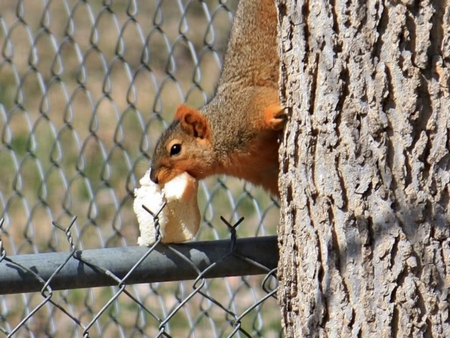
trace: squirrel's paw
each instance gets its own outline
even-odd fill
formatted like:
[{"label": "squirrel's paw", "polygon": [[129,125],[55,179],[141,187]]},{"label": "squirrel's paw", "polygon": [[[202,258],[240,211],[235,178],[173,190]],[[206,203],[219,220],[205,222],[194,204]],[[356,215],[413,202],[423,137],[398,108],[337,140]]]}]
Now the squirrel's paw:
[{"label": "squirrel's paw", "polygon": [[265,122],[268,127],[273,130],[280,130],[284,128],[286,122],[288,117],[286,112],[285,111],[284,107],[282,107],[278,104],[271,104],[266,108],[265,113]]}]

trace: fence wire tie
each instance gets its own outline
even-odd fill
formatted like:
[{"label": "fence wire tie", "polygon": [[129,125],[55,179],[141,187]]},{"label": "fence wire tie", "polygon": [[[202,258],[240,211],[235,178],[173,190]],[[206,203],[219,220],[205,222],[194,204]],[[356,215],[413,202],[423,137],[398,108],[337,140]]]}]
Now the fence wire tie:
[{"label": "fence wire tie", "polygon": [[160,231],[160,227],[159,216],[160,214],[167,204],[165,201],[159,210],[156,214],[154,213],[144,205],[142,205],[142,208],[150,214],[153,218],[155,229],[155,238],[156,242],[159,242],[161,240],[162,236],[162,235]]},{"label": "fence wire tie", "polygon": [[270,271],[268,267],[256,261],[241,254],[237,252],[236,251],[236,246],[237,234],[236,230],[239,225],[243,222],[244,218],[245,217],[241,217],[234,225],[232,225],[222,216],[221,215],[221,220],[226,224],[230,231],[231,235],[230,239],[231,243],[230,251],[228,255],[224,256],[222,259],[226,258],[229,255],[233,255],[248,263],[258,267],[268,272]]},{"label": "fence wire tie", "polygon": [[77,216],[74,216],[71,221],[71,222],[67,228],[64,228],[58,224],[54,221],[52,221],[52,225],[54,226],[65,233],[66,235],[67,240],[71,248],[72,254],[75,252],[75,247],[73,238],[71,233],[71,229],[73,225],[74,225],[77,218]]},{"label": "fence wire tie", "polygon": [[228,228],[230,232],[230,242],[231,240],[230,254],[234,252],[235,251],[237,236],[236,228],[243,222],[244,218],[245,217],[241,217],[234,225],[232,225],[222,216],[220,216],[220,219],[225,223]]},{"label": "fence wire tie", "polygon": [[3,224],[4,222],[4,218],[1,218],[0,221],[0,261],[1,263],[6,256],[6,251],[3,247],[3,242],[1,238]]}]

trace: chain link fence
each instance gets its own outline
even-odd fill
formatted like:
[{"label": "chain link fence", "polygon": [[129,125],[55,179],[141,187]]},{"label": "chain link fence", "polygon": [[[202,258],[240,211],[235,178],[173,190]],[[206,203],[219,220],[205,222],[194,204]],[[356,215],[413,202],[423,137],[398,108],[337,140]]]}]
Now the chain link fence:
[{"label": "chain link fence", "polygon": [[7,0],[0,3],[0,335],[19,337],[279,337],[281,333],[279,309],[275,298],[277,249],[275,237],[279,205],[264,192],[232,178],[219,177],[202,181],[198,191],[203,223],[194,241],[179,245],[165,245],[157,241],[153,247],[137,247],[138,225],[132,208],[134,191],[148,167],[156,140],[171,120],[177,105],[183,102],[195,107],[205,104],[213,94],[237,1],[207,0],[84,1],[66,0],[19,1]]}]

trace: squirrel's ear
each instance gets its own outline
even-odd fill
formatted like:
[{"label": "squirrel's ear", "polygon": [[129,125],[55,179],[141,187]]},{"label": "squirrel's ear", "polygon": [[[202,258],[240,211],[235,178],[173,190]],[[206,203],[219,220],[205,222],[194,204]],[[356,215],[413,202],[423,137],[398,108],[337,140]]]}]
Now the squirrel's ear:
[{"label": "squirrel's ear", "polygon": [[188,107],[184,105],[180,105],[178,108],[174,118],[175,120],[179,120],[181,125],[182,129],[194,137],[202,139],[208,139],[210,134],[210,130],[209,125],[205,117],[198,110]]}]

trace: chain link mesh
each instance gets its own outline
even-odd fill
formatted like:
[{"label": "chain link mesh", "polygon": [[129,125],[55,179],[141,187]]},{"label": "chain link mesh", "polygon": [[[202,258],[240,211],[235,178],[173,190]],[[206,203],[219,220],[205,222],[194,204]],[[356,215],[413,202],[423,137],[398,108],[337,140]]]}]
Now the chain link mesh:
[{"label": "chain link mesh", "polygon": [[[22,337],[36,336],[69,337],[85,336],[126,337],[276,337],[280,336],[280,314],[274,295],[276,281],[270,267],[267,275],[212,278],[205,278],[206,270],[216,269],[214,264],[202,271],[197,268],[196,279],[144,284],[129,283],[126,276],[119,277],[97,265],[98,271],[115,281],[110,287],[52,289],[52,282],[79,250],[135,246],[139,232],[132,206],[134,189],[147,169],[157,138],[171,120],[177,105],[184,102],[197,108],[212,98],[237,1],[200,0],[42,1],[0,1],[0,220],[0,262],[38,280],[42,287],[39,292],[24,287],[25,293],[0,295],[0,333]],[[275,235],[278,218],[278,204],[262,191],[233,178],[219,177],[202,181],[199,190],[199,203],[202,214],[202,224],[195,241],[210,241],[229,238],[233,248],[236,238]],[[44,281],[35,268],[19,265],[19,259],[53,252],[64,256],[64,263],[54,267],[54,274]],[[142,258],[152,257],[161,244],[148,248]],[[243,215],[246,219],[235,229],[226,225],[237,223]],[[183,259],[190,267],[193,263],[188,259]],[[130,274],[138,267],[131,265]]]}]

